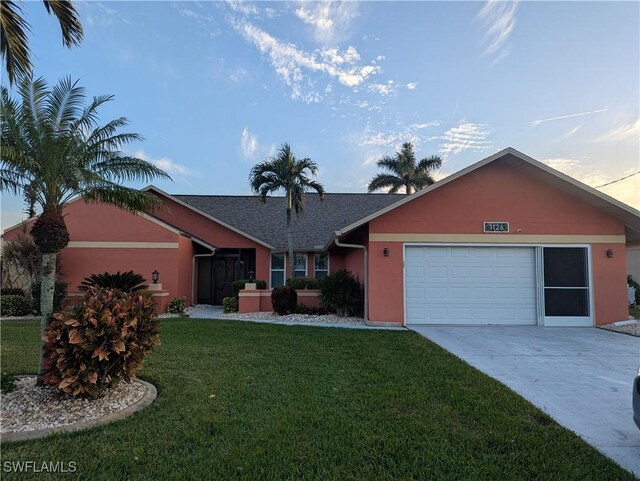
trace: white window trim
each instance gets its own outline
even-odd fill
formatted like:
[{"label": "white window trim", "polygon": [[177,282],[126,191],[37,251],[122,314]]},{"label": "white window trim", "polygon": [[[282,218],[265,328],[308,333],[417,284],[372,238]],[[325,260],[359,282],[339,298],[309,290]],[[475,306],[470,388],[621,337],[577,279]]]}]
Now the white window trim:
[{"label": "white window trim", "polygon": [[[286,257],[287,259],[286,253],[276,252],[270,252],[270,256],[269,279],[269,288],[273,290],[272,279],[272,272],[283,272],[283,279],[286,284]],[[283,255],[284,261],[282,269],[273,269],[273,255]]]},{"label": "white window trim", "polygon": [[[317,252],[315,253],[314,254],[314,267],[313,265],[314,278],[316,278],[316,267],[315,262],[316,256],[321,255],[326,255],[327,257],[327,267],[326,271],[327,275],[328,276],[330,272],[330,256],[328,252]],[[319,271],[324,273],[324,270]]]},{"label": "white window trim", "polygon": [[[296,269],[295,271],[295,257],[298,256],[304,256],[305,260],[305,264],[304,262],[305,267],[304,276],[302,277],[308,277],[308,263],[309,259],[308,258],[308,254],[305,252],[294,252],[294,258],[289,261],[294,263],[294,269],[293,273],[295,278]],[[299,272],[301,271],[296,271]]]}]

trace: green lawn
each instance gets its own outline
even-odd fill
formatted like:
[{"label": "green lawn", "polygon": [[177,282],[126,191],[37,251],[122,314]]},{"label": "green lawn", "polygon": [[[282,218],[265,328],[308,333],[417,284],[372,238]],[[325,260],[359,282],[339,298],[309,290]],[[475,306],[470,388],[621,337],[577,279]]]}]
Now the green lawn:
[{"label": "green lawn", "polygon": [[[121,422],[88,431],[17,444],[2,444],[2,461],[76,461],[78,473],[64,476],[32,475],[34,479],[135,480],[277,479],[314,480],[412,479],[561,480],[633,479],[632,476],[509,390],[413,332],[369,331],[272,325],[188,319],[163,320],[162,345],[148,359],[142,377],[158,385],[159,397],[151,407]],[[38,326],[34,321],[3,321],[2,326],[2,375],[35,372],[38,351]],[[3,479],[28,479],[23,476],[3,473]]]}]

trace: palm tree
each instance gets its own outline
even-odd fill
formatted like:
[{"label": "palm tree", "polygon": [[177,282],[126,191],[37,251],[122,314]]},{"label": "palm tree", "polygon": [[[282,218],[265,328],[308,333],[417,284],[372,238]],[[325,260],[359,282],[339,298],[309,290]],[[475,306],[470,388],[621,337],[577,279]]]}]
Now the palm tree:
[{"label": "palm tree", "polygon": [[289,264],[289,277],[294,278],[294,268],[293,245],[291,227],[292,210],[299,214],[304,211],[304,193],[313,189],[319,194],[321,201],[324,197],[324,187],[319,183],[310,179],[307,173],[315,177],[318,169],[317,164],[309,158],[297,159],[292,152],[289,144],[285,143],[281,146],[276,156],[259,163],[252,168],[249,178],[252,191],[259,195],[260,201],[265,202],[268,194],[283,190],[286,197],[286,218]]},{"label": "palm tree", "polygon": [[0,189],[22,195],[41,209],[41,213],[31,229],[31,234],[42,255],[41,311],[43,316],[41,326],[43,333],[52,310],[57,255],[70,241],[62,213],[65,204],[78,196],[88,202],[102,202],[134,212],[152,212],[158,205],[158,199],[147,193],[121,185],[133,181],[150,181],[155,178],[171,179],[168,174],[149,162],[123,154],[120,147],[133,141],[143,140],[138,134],[117,132],[129,122],[123,117],[98,125],[98,107],[114,99],[111,95],[95,97],[85,108],[85,90],[69,78],[63,79],[50,90],[44,80],[25,77],[18,82],[18,100],[11,98],[5,85],[0,88]]},{"label": "palm tree", "polygon": [[368,192],[373,192],[382,189],[389,188],[388,193],[396,193],[403,187],[407,195],[412,194],[412,188],[414,192],[430,185],[436,182],[431,175],[432,171],[441,167],[442,163],[442,159],[438,156],[433,156],[424,158],[417,162],[411,142],[407,142],[402,145],[401,152],[396,152],[394,157],[385,156],[377,161],[377,166],[387,170],[391,173],[378,173],[370,182],[368,186]]},{"label": "palm tree", "polygon": [[[0,5],[0,49],[3,57],[10,84],[14,83],[17,77],[30,76],[32,69],[29,45],[27,34],[30,29],[29,25],[22,15],[22,10],[15,0],[1,0]],[[83,38],[83,30],[76,11],[70,0],[42,0],[48,13],[53,15],[58,19],[62,31],[63,43],[66,47],[78,46]]]}]

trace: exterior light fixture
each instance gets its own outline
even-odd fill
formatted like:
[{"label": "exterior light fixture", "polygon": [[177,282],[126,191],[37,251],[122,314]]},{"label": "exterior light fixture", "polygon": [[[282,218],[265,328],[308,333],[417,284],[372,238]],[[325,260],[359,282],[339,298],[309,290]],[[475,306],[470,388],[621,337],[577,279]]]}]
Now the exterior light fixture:
[{"label": "exterior light fixture", "polygon": [[390,253],[389,248],[384,247],[386,248],[383,249],[383,253],[385,257],[388,257]]},{"label": "exterior light fixture", "polygon": [[255,274],[255,272],[251,270],[248,273],[250,283],[251,282],[253,282]]},{"label": "exterior light fixture", "polygon": [[155,269],[152,273],[152,280],[153,284],[157,284],[159,279],[159,272],[156,270]]},{"label": "exterior light fixture", "polygon": [[606,254],[607,258],[612,258],[614,257],[614,253],[613,249],[607,249]]}]

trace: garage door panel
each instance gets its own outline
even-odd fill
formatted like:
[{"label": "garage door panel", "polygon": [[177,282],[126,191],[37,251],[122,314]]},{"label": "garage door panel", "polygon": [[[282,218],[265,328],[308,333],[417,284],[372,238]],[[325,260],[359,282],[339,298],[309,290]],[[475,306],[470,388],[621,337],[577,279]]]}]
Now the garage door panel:
[{"label": "garage door panel", "polygon": [[536,308],[535,263],[534,249],[526,247],[448,247],[442,246],[427,247],[407,246],[405,253],[406,324],[537,324]]}]

